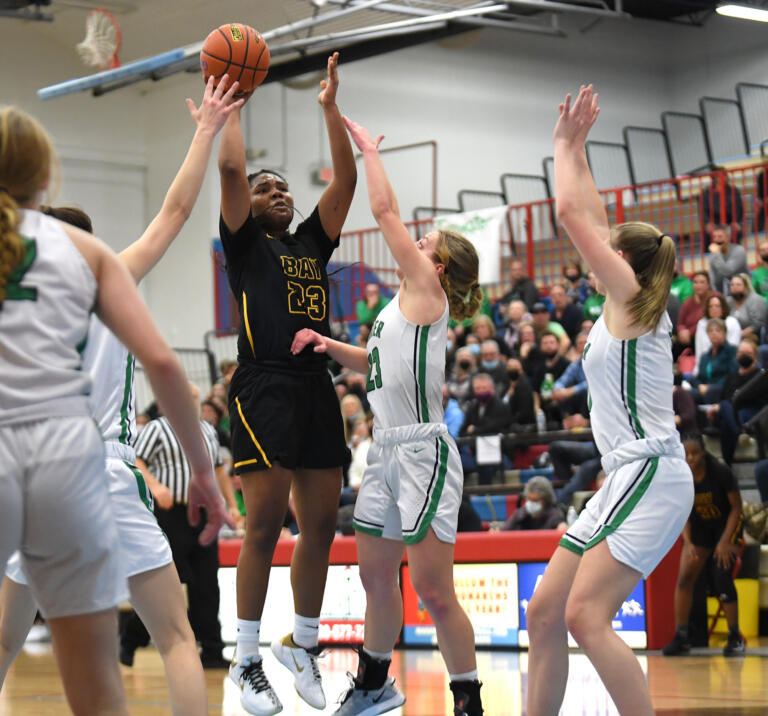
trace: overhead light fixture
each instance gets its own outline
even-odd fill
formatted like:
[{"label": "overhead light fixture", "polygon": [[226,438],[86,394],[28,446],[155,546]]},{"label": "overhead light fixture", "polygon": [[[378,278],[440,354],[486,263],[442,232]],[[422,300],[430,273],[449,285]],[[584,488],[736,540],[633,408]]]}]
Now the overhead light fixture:
[{"label": "overhead light fixture", "polygon": [[725,4],[717,7],[716,12],[722,15],[735,18],[763,22],[768,22],[768,10],[762,9],[752,6],[733,4]]}]

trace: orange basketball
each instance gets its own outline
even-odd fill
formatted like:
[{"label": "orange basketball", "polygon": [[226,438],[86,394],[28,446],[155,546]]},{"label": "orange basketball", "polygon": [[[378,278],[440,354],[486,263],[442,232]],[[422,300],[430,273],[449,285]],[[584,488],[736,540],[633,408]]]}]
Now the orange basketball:
[{"label": "orange basketball", "polygon": [[252,27],[239,23],[229,23],[221,26],[210,33],[204,41],[200,57],[200,62],[205,82],[211,75],[217,80],[226,72],[232,82],[239,81],[241,92],[248,92],[259,86],[265,78],[270,64],[270,52],[262,36]]}]

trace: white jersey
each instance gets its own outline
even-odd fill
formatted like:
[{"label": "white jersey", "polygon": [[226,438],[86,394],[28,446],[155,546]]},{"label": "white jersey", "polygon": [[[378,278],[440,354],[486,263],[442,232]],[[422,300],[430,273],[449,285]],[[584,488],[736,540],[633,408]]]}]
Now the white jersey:
[{"label": "white jersey", "polygon": [[92,374],[93,384],[90,398],[91,414],[96,421],[105,441],[116,441],[125,445],[133,445],[136,437],[136,426],[133,384],[134,366],[134,359],[128,350],[96,316],[92,316],[89,329],[87,346],[83,355],[83,368]]},{"label": "white jersey", "polygon": [[641,439],[656,438],[667,440],[677,437],[672,400],[673,380],[671,341],[671,322],[666,312],[660,320],[655,333],[651,331],[635,339],[621,340],[611,335],[602,315],[591,329],[583,355],[583,365],[589,388],[588,399],[593,436],[599,451],[604,457],[626,443]]},{"label": "white jersey", "polygon": [[24,257],[10,277],[5,301],[0,309],[0,425],[63,415],[88,415],[87,397],[91,387],[90,375],[81,369],[90,315],[96,298],[97,282],[88,264],[57,221],[36,211],[21,210],[22,221],[19,230],[25,249]]},{"label": "white jersey", "polygon": [[442,387],[445,377],[446,336],[449,313],[447,298],[445,310],[439,320],[430,325],[419,326],[408,321],[399,308],[399,291],[391,301],[379,314],[372,327],[367,344],[367,353],[369,368],[366,384],[367,397],[374,415],[374,427],[384,429],[419,423],[439,423],[443,422]]}]

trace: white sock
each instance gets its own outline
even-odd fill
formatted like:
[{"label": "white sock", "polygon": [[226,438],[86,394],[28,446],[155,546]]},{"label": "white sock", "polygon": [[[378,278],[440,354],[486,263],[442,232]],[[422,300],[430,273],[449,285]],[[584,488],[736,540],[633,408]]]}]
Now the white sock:
[{"label": "white sock", "polygon": [[308,649],[315,648],[318,644],[319,617],[311,618],[295,614],[294,619],[294,628],[292,637],[295,644],[303,648]]},{"label": "white sock", "polygon": [[236,655],[237,661],[241,661],[246,657],[253,656],[260,657],[259,647],[260,621],[244,620],[237,618],[237,634]]},{"label": "white sock", "polygon": [[393,651],[385,652],[375,652],[368,649],[364,647],[363,650],[364,652],[374,659],[380,661],[391,661]]},{"label": "white sock", "polygon": [[477,669],[474,670],[469,672],[458,674],[449,674],[449,679],[451,682],[464,681],[478,681],[478,673]]}]

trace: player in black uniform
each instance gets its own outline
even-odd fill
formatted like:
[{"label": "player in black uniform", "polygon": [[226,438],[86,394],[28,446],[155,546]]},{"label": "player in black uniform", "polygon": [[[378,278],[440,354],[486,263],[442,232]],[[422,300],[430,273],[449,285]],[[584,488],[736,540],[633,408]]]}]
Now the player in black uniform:
[{"label": "player in black uniform", "polygon": [[246,178],[245,153],[238,111],[231,115],[222,133],[219,161],[222,191],[220,228],[230,286],[238,300],[241,322],[238,344],[238,366],[230,386],[230,413],[235,473],[240,475],[246,507],[246,531],[237,568],[238,639],[230,676],[241,689],[241,704],[251,714],[274,714],[283,708],[263,672],[259,646],[259,630],[273,553],[287,508],[291,488],[300,531],[292,558],[291,579],[294,595],[295,623],[293,633],[271,644],[276,657],[295,674],[298,694],[314,707],[324,709],[325,700],[317,664],[318,622],[326,579],[329,553],[335,530],[346,449],[339,403],[326,366],[327,358],[308,349],[296,357],[289,351],[296,332],[305,327],[330,336],[327,263],[336,245],[354,193],[356,178],[355,158],[336,102],[338,52],[328,58],[328,74],[318,98],[324,112],[333,163],[333,178],[311,215],[290,234],[294,203],[285,180],[275,172],[261,171]]},{"label": "player in black uniform", "polygon": [[742,502],[737,483],[729,467],[705,451],[700,436],[684,438],[686,459],[693,473],[695,489],[694,504],[688,521],[682,533],[683,547],[675,596],[675,610],[676,632],[672,640],[663,650],[664,655],[686,654],[690,649],[688,641],[688,624],[694,585],[702,568],[709,565],[713,584],[723,604],[729,631],[728,640],[723,652],[726,657],[745,654],[745,645],[739,631],[737,595],[732,575],[732,570],[743,543],[742,532]]}]

